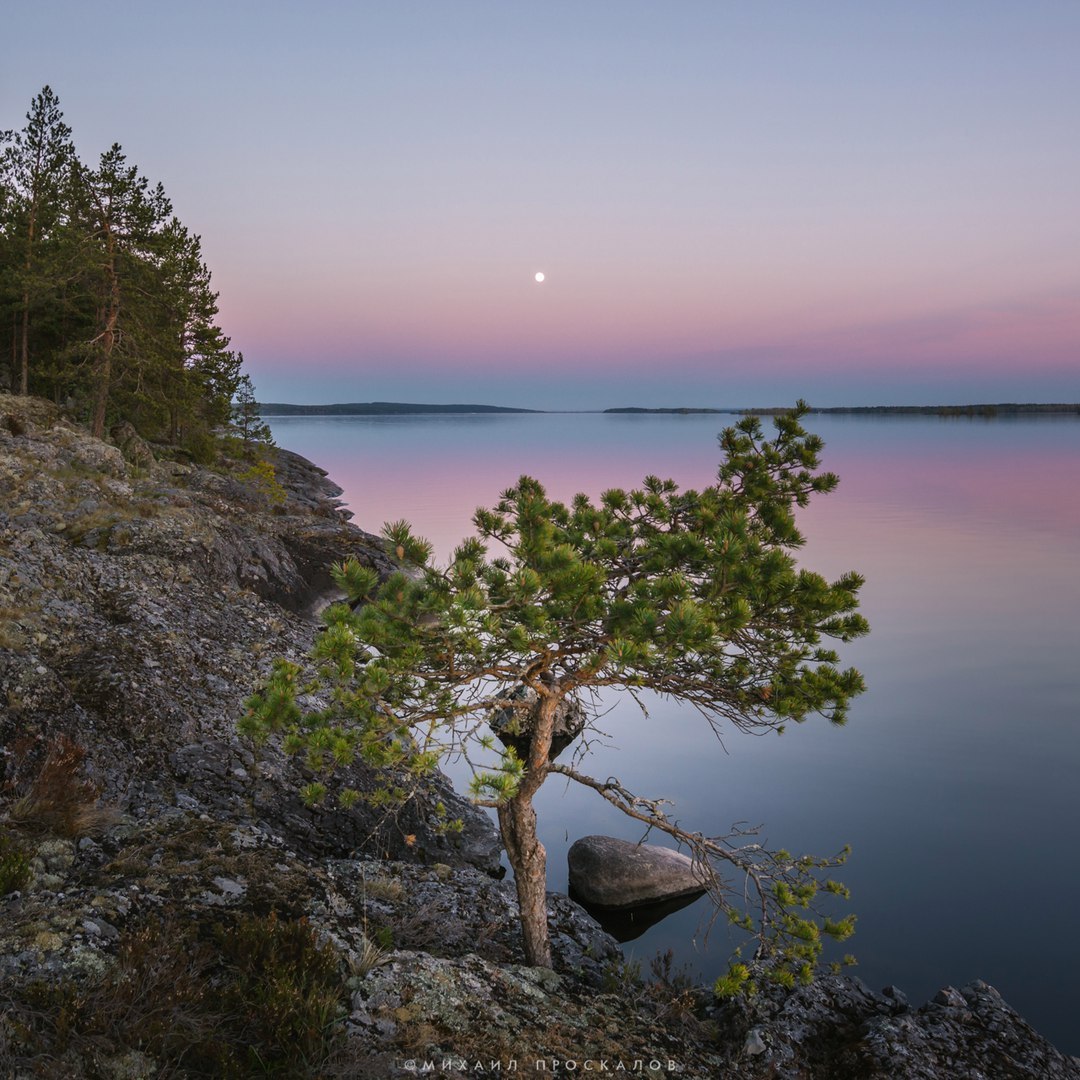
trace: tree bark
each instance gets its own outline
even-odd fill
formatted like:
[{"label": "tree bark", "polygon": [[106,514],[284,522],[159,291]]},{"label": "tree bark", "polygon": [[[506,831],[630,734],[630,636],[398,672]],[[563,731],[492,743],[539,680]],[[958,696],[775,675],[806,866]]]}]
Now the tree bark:
[{"label": "tree bark", "polygon": [[102,336],[101,356],[96,366],[91,431],[93,436],[100,439],[104,438],[105,425],[111,377],[111,365],[115,336],[117,313],[114,308],[109,314],[105,332]]},{"label": "tree bark", "polygon": [[498,809],[500,831],[515,878],[526,961],[532,966],[552,968],[552,958],[546,908],[546,850],[537,837],[533,797],[550,771],[550,752],[557,708],[562,696],[558,689],[535,687],[540,695],[533,718],[531,744],[526,770],[517,793]]},{"label": "tree bark", "polygon": [[531,795],[526,798],[517,796],[498,808],[500,831],[514,872],[526,962],[532,966],[552,968],[552,959],[546,909],[546,851],[536,834],[536,816]]},{"label": "tree bark", "polygon": [[104,438],[106,415],[110,388],[112,355],[115,343],[120,310],[120,295],[119,282],[116,271],[115,240],[112,230],[106,226],[108,258],[106,268],[109,285],[109,298],[104,328],[99,338],[101,343],[100,358],[95,367],[95,381],[91,428],[91,433],[97,438]]},{"label": "tree bark", "polygon": [[21,327],[20,354],[20,370],[19,393],[25,397],[28,393],[29,353],[29,294],[24,291]]}]

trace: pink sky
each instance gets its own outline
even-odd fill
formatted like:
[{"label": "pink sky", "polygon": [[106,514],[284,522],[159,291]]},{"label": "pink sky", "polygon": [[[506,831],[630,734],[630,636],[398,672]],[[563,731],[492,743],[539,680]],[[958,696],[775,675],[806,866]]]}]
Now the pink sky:
[{"label": "pink sky", "polygon": [[[86,159],[117,140],[151,180],[162,179],[183,221],[200,234],[221,297],[222,325],[245,355],[263,401],[465,400],[555,408],[595,408],[618,404],[772,404],[806,395],[817,404],[1013,400],[1080,400],[1080,115],[1080,8],[1047,0],[1021,5],[963,0],[947,5],[735,5],[553,0],[541,8],[406,0],[389,5],[246,3],[153,9],[124,0],[90,8],[73,0],[43,0],[13,13],[12,39],[21,43],[0,72],[0,127],[18,127],[32,94],[51,83]],[[102,50],[124,54],[126,63],[101,71]]]}]

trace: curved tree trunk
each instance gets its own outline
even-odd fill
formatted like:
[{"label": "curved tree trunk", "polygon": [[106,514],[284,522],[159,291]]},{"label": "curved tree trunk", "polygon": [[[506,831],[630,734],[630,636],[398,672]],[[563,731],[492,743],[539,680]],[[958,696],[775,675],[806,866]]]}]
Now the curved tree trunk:
[{"label": "curved tree trunk", "polygon": [[550,753],[557,709],[562,697],[558,691],[534,686],[540,694],[531,726],[532,736],[526,770],[516,795],[498,808],[500,831],[515,878],[526,959],[531,966],[553,967],[546,909],[546,850],[538,838],[533,798],[550,770]]}]

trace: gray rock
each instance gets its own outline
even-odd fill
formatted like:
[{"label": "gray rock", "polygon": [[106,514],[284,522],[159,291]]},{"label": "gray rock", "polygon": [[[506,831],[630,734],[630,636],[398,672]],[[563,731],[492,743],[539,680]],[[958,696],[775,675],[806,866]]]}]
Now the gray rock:
[{"label": "gray rock", "polygon": [[597,908],[622,909],[703,893],[705,889],[703,874],[685,854],[655,845],[636,844],[604,836],[593,835],[577,840],[568,851],[569,879],[572,894],[586,904]]},{"label": "gray rock", "polygon": [[[489,719],[489,725],[494,733],[505,746],[512,747],[522,761],[527,761],[530,753],[532,730],[532,714],[538,700],[537,692],[528,686],[518,686],[509,696],[513,703],[495,711]],[[549,760],[555,760],[582,732],[587,721],[585,712],[578,701],[564,699],[559,704],[556,714]]]},{"label": "gray rock", "polygon": [[[142,464],[135,470],[120,451],[66,421],[48,401],[0,396],[0,608],[15,614],[5,633],[16,648],[0,648],[0,750],[34,740],[28,753],[0,755],[0,789],[23,790],[36,774],[44,749],[58,734],[70,734],[84,747],[89,778],[100,788],[102,802],[139,818],[192,808],[237,823],[260,820],[294,847],[341,857],[362,851],[499,868],[499,840],[488,818],[437,780],[397,822],[365,803],[336,819],[305,808],[296,791],[312,778],[272,746],[261,748],[257,764],[235,734],[245,700],[263,681],[275,656],[303,662],[318,629],[310,615],[335,589],[328,567],[352,554],[384,574],[392,567],[379,541],[344,521],[338,511],[338,490],[314,464],[282,450],[270,453],[287,501],[271,511],[242,477],[247,462],[217,468],[155,462],[139,452],[125,427],[113,434]],[[440,802],[465,825],[459,838],[445,834],[434,811]],[[371,772],[358,765],[340,779],[361,792],[373,787]],[[43,867],[55,886],[61,872]]]},{"label": "gray rock", "polygon": [[153,453],[147,443],[140,437],[132,424],[127,421],[122,421],[111,429],[110,436],[113,443],[121,452],[124,458],[130,463],[140,468],[149,468],[155,461]]},{"label": "gray rock", "polygon": [[744,1047],[744,1053],[749,1056],[753,1057],[766,1052],[767,1048],[759,1030],[753,1028],[748,1035]]},{"label": "gray rock", "polygon": [[958,990],[948,986],[918,1010],[907,1007],[905,996],[890,986],[889,993],[876,993],[851,976],[825,976],[790,993],[764,991],[753,1000],[729,1003],[717,1013],[722,1045],[731,1046],[728,1070],[719,1073],[747,1080],[799,1080],[820,1076],[835,1080],[956,1080],[961,1077],[973,1080],[1080,1080],[1080,1062],[1059,1052],[1020,1018],[991,986],[979,981]]}]

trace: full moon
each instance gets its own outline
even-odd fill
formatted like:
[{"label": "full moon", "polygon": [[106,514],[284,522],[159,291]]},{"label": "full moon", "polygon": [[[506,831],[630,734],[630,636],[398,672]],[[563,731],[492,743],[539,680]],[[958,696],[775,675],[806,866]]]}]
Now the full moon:
[{"label": "full moon", "polygon": [[537,272],[535,275],[535,281],[538,283],[542,283],[545,279],[545,274],[542,272]]}]

